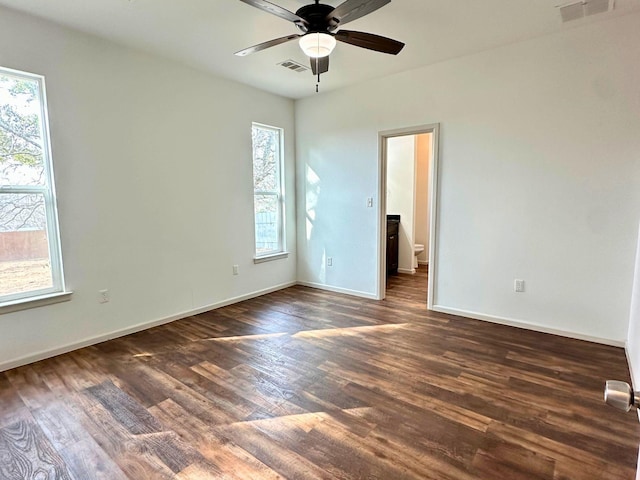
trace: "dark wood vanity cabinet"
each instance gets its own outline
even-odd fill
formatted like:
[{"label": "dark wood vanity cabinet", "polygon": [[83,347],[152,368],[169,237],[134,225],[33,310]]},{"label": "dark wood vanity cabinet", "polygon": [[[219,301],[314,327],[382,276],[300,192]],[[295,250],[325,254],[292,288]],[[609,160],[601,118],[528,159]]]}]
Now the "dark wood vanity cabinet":
[{"label": "dark wood vanity cabinet", "polygon": [[398,270],[399,233],[400,215],[387,215],[387,227],[386,250],[386,267],[387,275],[397,274]]}]

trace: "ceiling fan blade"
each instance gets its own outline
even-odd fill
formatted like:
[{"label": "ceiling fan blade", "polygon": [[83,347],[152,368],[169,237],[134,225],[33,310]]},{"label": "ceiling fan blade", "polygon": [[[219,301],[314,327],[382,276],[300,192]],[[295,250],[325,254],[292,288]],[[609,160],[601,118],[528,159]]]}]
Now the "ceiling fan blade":
[{"label": "ceiling fan blade", "polygon": [[309,24],[305,19],[286,9],[270,2],[266,0],[239,0],[245,3],[252,6],[272,14],[289,21],[306,26]]},{"label": "ceiling fan blade", "polygon": [[329,56],[319,58],[310,58],[311,67],[313,75],[317,75],[319,74],[326,73],[329,69]]},{"label": "ceiling fan blade", "polygon": [[378,52],[396,55],[402,50],[405,44],[401,42],[385,37],[369,33],[345,30],[340,30],[335,35],[336,40]]},{"label": "ceiling fan blade", "polygon": [[303,35],[293,34],[287,36],[278,38],[252,46],[242,50],[235,53],[236,56],[245,56],[277,45],[288,42],[292,40],[297,39]]},{"label": "ceiling fan blade", "polygon": [[346,0],[346,1],[334,9],[326,18],[330,23],[343,25],[356,19],[373,12],[374,11],[389,3],[392,0]]}]

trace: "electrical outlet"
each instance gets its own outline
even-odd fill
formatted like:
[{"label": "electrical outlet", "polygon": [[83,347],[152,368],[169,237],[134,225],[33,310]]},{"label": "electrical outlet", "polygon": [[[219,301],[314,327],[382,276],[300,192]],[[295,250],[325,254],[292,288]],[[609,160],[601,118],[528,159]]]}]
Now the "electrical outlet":
[{"label": "electrical outlet", "polygon": [[372,197],[368,197],[367,200],[367,207],[373,207],[373,199]]},{"label": "electrical outlet", "polygon": [[98,302],[101,303],[108,303],[110,300],[110,294],[109,290],[106,289],[98,291]]},{"label": "electrical outlet", "polygon": [[515,292],[520,293],[526,292],[525,291],[525,281],[520,279],[515,279],[514,282],[514,288]]},{"label": "electrical outlet", "polygon": [[327,266],[331,267],[333,265],[333,261],[332,257],[327,257]]},{"label": "electrical outlet", "polygon": [[239,273],[239,265],[233,265],[233,275],[238,275]]}]

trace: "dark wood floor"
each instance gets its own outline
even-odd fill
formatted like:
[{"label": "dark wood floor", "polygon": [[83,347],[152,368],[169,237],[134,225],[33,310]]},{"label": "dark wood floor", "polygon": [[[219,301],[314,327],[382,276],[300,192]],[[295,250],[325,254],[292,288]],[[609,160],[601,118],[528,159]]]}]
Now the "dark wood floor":
[{"label": "dark wood floor", "polygon": [[608,378],[628,379],[624,350],[430,312],[425,309],[426,276],[422,267],[417,275],[390,278],[387,300],[378,303],[298,286],[0,374],[0,479],[277,479],[510,479],[634,479],[640,433],[636,415],[620,413],[602,405],[603,381]]}]

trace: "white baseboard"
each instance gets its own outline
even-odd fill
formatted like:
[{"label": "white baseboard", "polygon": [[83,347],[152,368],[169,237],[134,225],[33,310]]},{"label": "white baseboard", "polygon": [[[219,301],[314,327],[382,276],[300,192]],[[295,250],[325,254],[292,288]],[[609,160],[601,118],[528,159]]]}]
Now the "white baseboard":
[{"label": "white baseboard", "polygon": [[624,347],[626,343],[622,340],[617,340],[586,335],[574,332],[566,331],[518,320],[490,315],[438,305],[433,305],[433,311],[494,323],[521,328],[539,332],[552,334],[565,337],[618,347]]},{"label": "white baseboard", "polygon": [[410,269],[398,268],[398,273],[403,274],[412,274],[412,275],[416,273],[415,269]]},{"label": "white baseboard", "polygon": [[350,295],[358,297],[376,300],[378,299],[376,295],[365,292],[330,286],[322,284],[311,282],[298,281],[297,284],[299,285],[332,292]]},{"label": "white baseboard", "polygon": [[419,260],[418,263],[420,265],[427,265],[429,264],[428,260],[422,261],[424,260]]},{"label": "white baseboard", "polygon": [[137,324],[129,327],[68,344],[57,348],[49,349],[0,363],[0,372],[32,363],[106,341],[142,331],[157,326],[161,325],[233,304],[280,290],[296,285],[296,282],[290,282],[231,298],[195,309],[178,313],[170,316],[150,321]]}]

